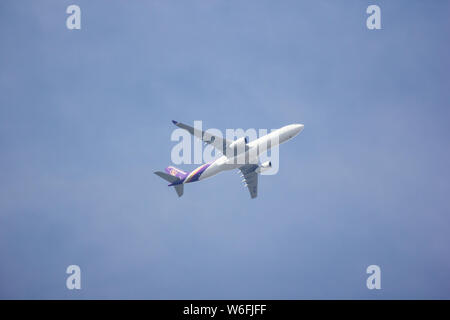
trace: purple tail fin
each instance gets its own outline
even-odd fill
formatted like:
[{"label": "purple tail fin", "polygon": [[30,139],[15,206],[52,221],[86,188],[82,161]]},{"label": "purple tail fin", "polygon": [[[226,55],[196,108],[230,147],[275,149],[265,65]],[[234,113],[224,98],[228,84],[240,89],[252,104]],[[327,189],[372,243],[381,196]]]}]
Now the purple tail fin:
[{"label": "purple tail fin", "polygon": [[176,177],[180,178],[182,181],[188,174],[188,173],[176,168],[172,166],[168,166],[170,167],[165,168],[165,171],[169,174]]}]

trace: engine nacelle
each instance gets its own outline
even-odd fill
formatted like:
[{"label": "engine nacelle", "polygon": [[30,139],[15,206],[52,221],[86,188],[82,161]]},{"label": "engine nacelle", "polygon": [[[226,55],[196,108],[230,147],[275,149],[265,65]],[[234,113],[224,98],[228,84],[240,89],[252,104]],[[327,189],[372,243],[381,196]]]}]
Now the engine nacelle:
[{"label": "engine nacelle", "polygon": [[234,154],[236,155],[244,152],[248,149],[247,145],[248,141],[248,138],[246,137],[241,137],[233,142],[229,145],[229,149],[233,150]]},{"label": "engine nacelle", "polygon": [[261,173],[268,170],[273,167],[272,166],[271,161],[267,161],[263,163],[255,170],[257,173]]}]

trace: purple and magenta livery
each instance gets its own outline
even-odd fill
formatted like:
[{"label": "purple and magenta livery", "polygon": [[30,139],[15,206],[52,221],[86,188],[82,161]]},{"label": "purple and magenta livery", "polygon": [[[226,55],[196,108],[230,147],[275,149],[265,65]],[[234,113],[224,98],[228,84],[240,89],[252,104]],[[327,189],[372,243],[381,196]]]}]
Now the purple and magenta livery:
[{"label": "purple and magenta livery", "polygon": [[169,174],[178,178],[179,178],[179,180],[175,182],[170,184],[171,185],[175,185],[183,183],[188,183],[198,181],[203,172],[213,163],[208,163],[200,166],[194,170],[188,173],[185,172],[172,166],[165,168],[165,171]]}]

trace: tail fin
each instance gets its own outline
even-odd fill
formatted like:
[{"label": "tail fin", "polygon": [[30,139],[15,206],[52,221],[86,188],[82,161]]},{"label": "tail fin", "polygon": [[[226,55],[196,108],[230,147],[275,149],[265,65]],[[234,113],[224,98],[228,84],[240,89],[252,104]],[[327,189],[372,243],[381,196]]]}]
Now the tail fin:
[{"label": "tail fin", "polygon": [[183,179],[189,174],[179,169],[172,166],[168,166],[170,167],[165,168],[165,171],[172,176],[176,177],[180,179]]},{"label": "tail fin", "polygon": [[184,185],[182,184],[174,184],[182,180],[180,178],[173,175],[168,174],[164,172],[158,171],[154,172],[154,173],[167,181],[171,183],[169,186],[172,185],[175,187],[175,191],[176,191],[179,197],[180,197],[183,195],[184,189]]}]

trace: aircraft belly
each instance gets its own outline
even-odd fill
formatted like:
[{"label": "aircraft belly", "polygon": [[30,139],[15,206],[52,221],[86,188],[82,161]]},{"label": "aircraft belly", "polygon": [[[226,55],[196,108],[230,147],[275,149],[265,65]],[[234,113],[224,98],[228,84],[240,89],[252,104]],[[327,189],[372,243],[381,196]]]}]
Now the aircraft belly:
[{"label": "aircraft belly", "polygon": [[204,171],[199,178],[199,180],[203,180],[207,178],[211,177],[222,171],[222,169],[220,165],[213,164]]}]

